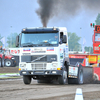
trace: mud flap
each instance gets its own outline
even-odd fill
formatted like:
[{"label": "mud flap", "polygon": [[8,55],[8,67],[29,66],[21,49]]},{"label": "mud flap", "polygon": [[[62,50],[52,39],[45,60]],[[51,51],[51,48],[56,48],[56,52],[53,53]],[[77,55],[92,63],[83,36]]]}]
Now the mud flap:
[{"label": "mud flap", "polygon": [[93,83],[94,82],[93,77],[93,67],[83,67],[83,75],[84,83]]},{"label": "mud flap", "polygon": [[[81,64],[77,63],[79,67],[72,67],[72,68],[71,67],[69,69],[72,69],[68,72],[71,73],[71,77],[69,73],[69,77],[68,77],[68,84],[83,84],[84,83],[84,80],[83,80],[83,66]],[[74,68],[76,68],[77,70],[74,69]],[[73,68],[73,71],[72,71]],[[76,72],[77,72],[77,73]],[[75,74],[76,73],[76,74]],[[75,76],[74,76],[75,75]]]}]

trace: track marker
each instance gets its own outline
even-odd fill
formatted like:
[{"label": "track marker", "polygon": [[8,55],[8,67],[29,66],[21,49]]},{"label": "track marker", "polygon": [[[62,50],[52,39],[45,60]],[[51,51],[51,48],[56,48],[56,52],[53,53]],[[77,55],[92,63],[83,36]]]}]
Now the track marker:
[{"label": "track marker", "polygon": [[85,100],[83,98],[82,89],[81,88],[77,88],[76,91],[75,100]]}]

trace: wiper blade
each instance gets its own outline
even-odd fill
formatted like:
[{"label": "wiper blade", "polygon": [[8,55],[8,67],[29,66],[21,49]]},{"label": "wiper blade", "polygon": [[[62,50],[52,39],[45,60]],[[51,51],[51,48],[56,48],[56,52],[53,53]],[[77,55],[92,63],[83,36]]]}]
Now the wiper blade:
[{"label": "wiper blade", "polygon": [[43,46],[43,44],[38,44],[38,46]]},{"label": "wiper blade", "polygon": [[53,45],[54,44],[46,43],[48,44],[44,44],[48,46]]},{"label": "wiper blade", "polygon": [[40,46],[45,45],[54,45],[48,42],[41,42],[37,45],[42,45]]},{"label": "wiper blade", "polygon": [[36,44],[30,43],[24,43],[20,46],[26,47],[30,47],[37,46]]}]

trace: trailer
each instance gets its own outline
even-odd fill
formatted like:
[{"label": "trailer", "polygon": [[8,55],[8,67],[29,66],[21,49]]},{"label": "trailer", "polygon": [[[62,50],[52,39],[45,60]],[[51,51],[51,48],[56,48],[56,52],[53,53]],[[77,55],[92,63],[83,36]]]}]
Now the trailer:
[{"label": "trailer", "polygon": [[87,54],[83,53],[85,54],[75,53],[76,54],[72,53],[74,54],[70,53],[69,54],[69,58],[71,62],[71,63],[75,64],[77,62],[81,63],[81,64],[83,67],[83,71],[84,83],[92,83],[96,82],[96,83],[100,81],[100,65],[98,59],[99,59],[99,55],[97,54]]},{"label": "trailer", "polygon": [[[83,67],[84,70],[84,79],[87,79],[85,77],[87,77],[90,83],[93,82],[100,82],[100,25],[93,25],[94,29],[94,33],[92,37],[93,47],[93,53],[77,53],[79,52],[75,53],[69,53],[69,58],[72,59],[76,59],[74,60],[81,59],[83,58],[83,62],[81,62],[81,64],[84,68]],[[92,26],[92,22],[90,25]],[[85,81],[86,83],[86,80]]]}]

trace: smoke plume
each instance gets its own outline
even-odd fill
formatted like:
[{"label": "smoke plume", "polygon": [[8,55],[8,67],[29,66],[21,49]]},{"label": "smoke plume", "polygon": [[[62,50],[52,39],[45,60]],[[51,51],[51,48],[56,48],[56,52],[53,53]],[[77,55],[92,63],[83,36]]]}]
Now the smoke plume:
[{"label": "smoke plume", "polygon": [[62,14],[62,19],[63,17],[64,16],[69,17],[74,16],[81,12],[82,10],[86,10],[87,12],[87,10],[91,12],[98,12],[99,14],[100,4],[100,0],[37,0],[37,1],[39,5],[39,7],[36,11],[36,12],[40,18],[44,28],[45,27],[46,27],[49,21],[52,17],[57,16],[60,14]]}]

